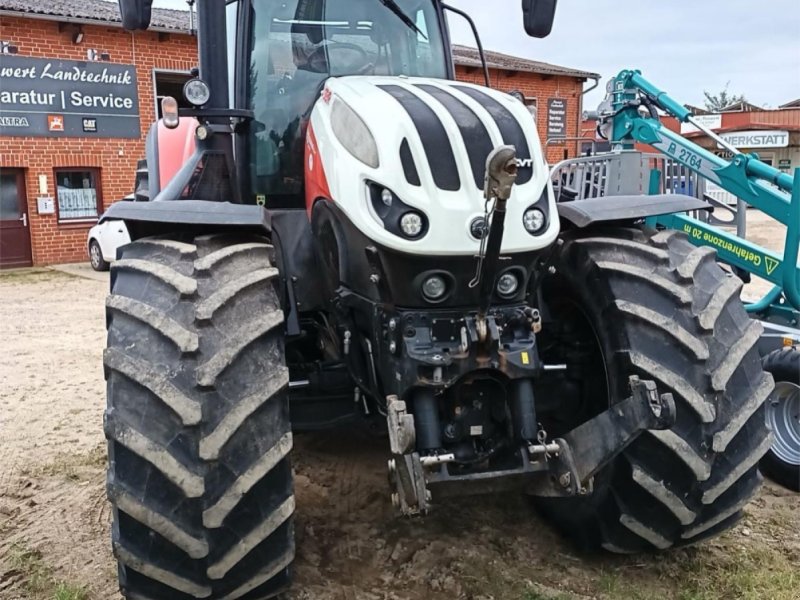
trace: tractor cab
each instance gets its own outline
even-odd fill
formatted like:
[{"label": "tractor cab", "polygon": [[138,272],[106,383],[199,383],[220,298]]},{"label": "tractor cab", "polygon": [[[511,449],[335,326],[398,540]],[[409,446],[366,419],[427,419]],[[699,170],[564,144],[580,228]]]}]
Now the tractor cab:
[{"label": "tractor cab", "polygon": [[303,204],[304,169],[303,160],[305,135],[311,111],[328,78],[347,76],[395,76],[445,78],[453,76],[441,6],[432,0],[400,0],[392,1],[366,0],[291,0],[286,2],[253,2],[248,9],[250,14],[240,16],[247,25],[241,29],[244,40],[228,40],[246,47],[247,55],[237,66],[236,78],[243,94],[241,106],[253,111],[254,117],[247,136],[247,147],[250,185],[253,196],[268,198],[271,208],[301,208]]}]

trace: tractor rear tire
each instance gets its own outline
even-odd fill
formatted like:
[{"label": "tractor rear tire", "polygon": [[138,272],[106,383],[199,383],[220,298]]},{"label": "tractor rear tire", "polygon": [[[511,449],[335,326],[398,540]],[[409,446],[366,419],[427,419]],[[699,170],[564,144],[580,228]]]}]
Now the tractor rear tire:
[{"label": "tractor rear tire", "polygon": [[[731,528],[762,483],[757,464],[770,447],[771,437],[765,421],[764,404],[774,387],[772,376],[763,371],[756,346],[761,330],[759,322],[749,319],[739,300],[741,280],[727,276],[717,264],[714,250],[694,247],[682,232],[620,227],[566,235],[554,258],[555,274],[544,281],[543,296],[555,319],[572,319],[571,327],[585,327],[587,340],[596,348],[594,369],[585,370],[585,412],[571,422],[569,429],[629,396],[629,375],[655,380],[661,393],[672,392],[677,405],[677,421],[670,430],[645,432],[594,477],[594,492],[581,498],[539,500],[539,504],[548,517],[585,549],[601,548],[618,553],[645,552],[693,543]],[[592,381],[591,372],[600,374]]]},{"label": "tractor rear tire", "polygon": [[768,402],[767,411],[767,419],[772,429],[775,440],[770,450],[761,461],[760,466],[762,472],[775,482],[791,490],[800,492],[800,351],[793,348],[784,348],[773,351],[763,358],[763,368],[773,375],[776,385],[775,391]]},{"label": "tractor rear tire", "polygon": [[126,246],[112,268],[111,293],[107,300],[108,343],[104,356],[108,403],[104,422],[109,451],[107,490],[113,509],[112,541],[124,597],[156,600],[270,598],[289,586],[294,555],[293,515],[295,504],[289,454],[292,444],[287,392],[288,374],[284,358],[283,317],[276,288],[279,273],[270,264],[271,248],[264,239],[215,235],[190,240],[147,238]]}]

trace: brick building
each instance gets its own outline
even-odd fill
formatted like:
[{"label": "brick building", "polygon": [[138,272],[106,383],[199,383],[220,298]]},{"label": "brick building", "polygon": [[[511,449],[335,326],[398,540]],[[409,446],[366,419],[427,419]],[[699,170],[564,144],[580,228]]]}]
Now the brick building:
[{"label": "brick building", "polygon": [[[591,79],[595,85],[600,78],[598,74],[537,61],[492,51],[485,51],[491,86],[507,92],[520,91],[525,97],[525,102],[536,111],[539,134],[542,144],[546,146],[546,158],[551,164],[578,155],[580,129],[583,110],[582,100],[586,82]],[[455,45],[453,51],[457,79],[484,85],[484,75],[479,54],[477,49]],[[555,142],[562,137],[572,141]]]},{"label": "brick building", "polygon": [[[86,234],[106,207],[131,192],[137,160],[144,156],[144,136],[158,113],[158,97],[165,95],[180,96],[182,85],[197,62],[196,38],[191,33],[189,12],[154,9],[151,31],[131,33],[122,30],[116,2],[101,0],[0,0],[0,195],[0,267],[39,265],[86,260]],[[587,79],[597,79],[598,75],[493,52],[486,52],[492,86],[502,90],[523,92],[526,103],[537,109],[540,135],[544,143],[549,137],[577,137],[583,86]],[[483,83],[483,75],[477,50],[456,45],[454,53],[458,79]],[[547,146],[547,160],[554,161],[577,154],[574,141]],[[29,83],[32,78],[37,79],[35,91]]]},{"label": "brick building", "polygon": [[[135,93],[126,94],[134,117],[128,117],[123,137],[105,137],[103,127],[116,127],[117,116],[96,115],[104,110],[82,105],[75,116],[76,107],[45,106],[42,113],[24,110],[0,112],[0,163],[3,199],[0,261],[6,266],[38,265],[86,260],[86,232],[110,203],[130,193],[137,161],[144,156],[144,135],[156,116],[156,87],[171,91],[197,62],[196,39],[189,34],[188,12],[155,10],[152,31],[131,33],[121,29],[117,4],[100,0],[0,0],[0,38],[4,47],[2,69],[18,69],[19,76],[33,71],[40,77],[49,64],[48,74],[72,73],[76,67],[99,77],[105,67],[119,73],[126,64]],[[89,83],[54,80],[53,85],[91,97],[93,87],[107,90]],[[71,132],[67,118],[81,118],[80,133]],[[10,78],[0,78],[0,94],[13,88]],[[29,127],[40,130],[32,137],[23,135]],[[20,83],[20,90],[30,89],[32,84]]]}]

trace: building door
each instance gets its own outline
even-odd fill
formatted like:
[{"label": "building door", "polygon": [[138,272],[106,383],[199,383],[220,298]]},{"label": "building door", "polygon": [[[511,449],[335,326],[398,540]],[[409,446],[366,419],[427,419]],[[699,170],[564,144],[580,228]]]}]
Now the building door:
[{"label": "building door", "polygon": [[7,268],[31,266],[32,262],[30,232],[25,184],[24,171],[20,169],[1,169],[0,174],[0,268]]}]

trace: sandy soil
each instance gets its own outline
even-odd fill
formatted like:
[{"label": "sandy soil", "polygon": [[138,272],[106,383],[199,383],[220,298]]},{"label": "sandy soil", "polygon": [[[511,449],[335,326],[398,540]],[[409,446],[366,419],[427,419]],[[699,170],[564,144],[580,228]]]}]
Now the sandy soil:
[{"label": "sandy soil", "polygon": [[[580,556],[518,497],[461,499],[441,504],[433,515],[423,520],[405,520],[395,517],[389,503],[385,471],[387,452],[385,441],[358,434],[331,432],[323,434],[298,436],[293,460],[296,471],[298,552],[295,587],[290,600],[415,600],[419,599],[536,600],[543,598],[797,598],[800,546],[800,497],[769,483],[746,511],[746,519],[730,533],[709,543],[655,557]],[[0,595],[0,599],[119,599],[114,561],[110,551],[109,512],[104,493],[105,446],[102,431],[104,391],[101,357],[104,340],[103,302],[108,283],[49,272],[0,275]],[[72,590],[76,595],[64,595],[57,590]],[[35,562],[19,558],[33,555]]]}]

